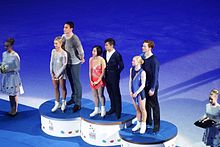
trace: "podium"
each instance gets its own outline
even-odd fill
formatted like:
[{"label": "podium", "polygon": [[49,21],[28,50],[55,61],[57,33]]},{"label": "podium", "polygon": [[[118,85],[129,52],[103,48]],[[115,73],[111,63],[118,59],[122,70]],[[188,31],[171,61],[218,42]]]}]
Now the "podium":
[{"label": "podium", "polygon": [[[80,126],[81,122],[80,111],[73,113],[71,107],[68,106],[64,114],[59,108],[57,111],[53,112],[51,112],[52,107],[53,108],[55,100],[51,100],[44,102],[39,108],[39,112],[41,116],[41,127],[42,131],[51,136],[60,137],[73,137],[80,136]],[[93,101],[86,99],[82,99],[82,104],[92,104],[93,102]]]},{"label": "podium", "polygon": [[[117,119],[114,113],[110,115],[106,115],[103,119],[100,115],[100,114],[93,117],[89,117],[89,114],[92,113],[93,109],[89,108],[83,108],[80,113],[81,119],[81,138],[86,142],[93,145],[102,146],[110,146],[121,145],[121,139],[119,135],[119,131],[124,128],[126,128],[130,126],[133,118],[135,118],[135,115],[130,114],[127,112],[122,112],[121,117],[120,119]],[[123,109],[127,109],[128,111],[128,107],[131,107],[131,104],[125,103],[123,103]]]},{"label": "podium", "polygon": [[[129,103],[125,102],[122,103],[122,109],[121,118],[117,119],[114,113],[110,115],[106,115],[103,119],[98,113],[95,117],[90,117],[89,114],[93,112],[94,108],[94,102],[91,100],[83,98],[82,101],[82,106],[81,110],[75,113],[72,112],[72,106],[68,106],[64,114],[59,108],[56,112],[51,112],[51,110],[54,105],[54,100],[50,100],[45,102],[39,107],[39,111],[41,116],[41,129],[47,134],[51,136],[60,137],[75,137],[80,136],[86,143],[97,146],[116,146],[120,145],[124,147],[134,146],[135,147],[144,147],[142,146],[151,147],[175,147],[175,142],[177,134],[177,127],[173,124],[169,122],[165,121],[161,121],[161,126],[160,130],[157,134],[153,134],[152,129],[148,129],[143,135],[138,132],[132,132],[131,130],[134,126],[131,120],[135,118],[135,111],[133,105]],[[110,106],[110,102],[108,100],[106,103],[106,110],[109,110]]]},{"label": "podium", "polygon": [[166,147],[175,147],[176,145],[175,140],[176,142],[177,132],[177,127],[173,124],[167,121],[163,121],[163,119],[160,123],[160,130],[156,134],[152,131],[152,127],[147,129],[145,134],[140,134],[138,131],[133,133],[131,129],[135,126],[134,125],[128,128],[120,130],[119,133],[120,136],[122,140],[122,146],[125,147]]}]

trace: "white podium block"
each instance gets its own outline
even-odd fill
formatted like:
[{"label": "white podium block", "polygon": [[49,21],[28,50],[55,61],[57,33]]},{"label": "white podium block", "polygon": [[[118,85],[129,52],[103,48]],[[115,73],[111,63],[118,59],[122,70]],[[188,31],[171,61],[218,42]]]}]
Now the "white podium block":
[{"label": "white podium block", "polygon": [[[64,113],[60,110],[62,109],[58,109],[54,112],[51,112],[52,107],[53,109],[54,104],[54,100],[50,100],[45,102],[39,107],[39,111],[41,116],[41,127],[42,131],[49,135],[59,137],[73,137],[80,136],[80,126],[81,122],[80,111],[73,113],[72,108],[74,106],[67,106],[67,107]],[[88,104],[93,103],[91,100],[86,99],[82,99],[82,103],[84,104]]]},{"label": "white podium block", "polygon": [[84,119],[82,119],[81,122],[81,138],[86,142],[92,145],[103,146],[110,146],[121,145],[121,139],[119,135],[119,131],[127,126],[128,126],[131,124],[131,120],[125,123],[121,123],[103,124],[95,124],[94,122],[90,122]]},{"label": "white podium block", "polygon": [[80,136],[80,121],[81,121],[80,117],[67,120],[62,120],[50,118],[44,117],[46,116],[41,116],[41,127],[44,132],[49,135],[59,137],[71,137]]}]

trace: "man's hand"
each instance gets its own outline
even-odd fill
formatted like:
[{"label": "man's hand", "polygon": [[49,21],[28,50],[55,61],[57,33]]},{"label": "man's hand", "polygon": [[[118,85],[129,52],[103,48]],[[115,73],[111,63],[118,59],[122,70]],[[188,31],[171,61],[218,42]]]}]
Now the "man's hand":
[{"label": "man's hand", "polygon": [[154,91],[150,90],[149,89],[149,93],[148,91],[149,96],[153,96],[154,95]]},{"label": "man's hand", "polygon": [[82,65],[85,61],[84,57],[82,60],[81,58],[81,63]]}]

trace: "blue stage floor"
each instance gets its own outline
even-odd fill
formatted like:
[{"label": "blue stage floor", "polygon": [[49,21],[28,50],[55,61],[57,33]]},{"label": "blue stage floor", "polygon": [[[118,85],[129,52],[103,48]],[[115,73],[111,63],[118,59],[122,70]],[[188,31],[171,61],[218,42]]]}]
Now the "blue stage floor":
[{"label": "blue stage floor", "polygon": [[62,146],[65,147],[69,146],[84,147],[91,147],[93,146],[86,143],[82,140],[80,136],[78,137],[63,138],[53,137],[46,134],[41,130],[40,118],[40,114],[38,110],[39,109],[37,109],[22,105],[19,105],[19,113],[15,116],[17,117],[11,117],[7,115],[9,105],[9,101],[1,100],[0,98],[0,104],[1,108],[0,115],[0,146],[3,147],[9,146],[12,147],[31,147],[29,146],[36,147],[47,147],[49,146],[54,147],[58,147]]}]

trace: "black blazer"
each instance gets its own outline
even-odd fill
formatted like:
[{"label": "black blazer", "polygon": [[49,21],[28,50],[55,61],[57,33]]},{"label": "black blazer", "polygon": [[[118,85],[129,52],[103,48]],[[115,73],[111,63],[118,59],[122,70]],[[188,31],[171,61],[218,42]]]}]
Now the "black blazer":
[{"label": "black blazer", "polygon": [[112,55],[109,60],[109,62],[107,62],[106,57],[106,51],[107,53],[106,49],[103,53],[103,58],[105,59],[106,63],[106,67],[105,71],[106,70],[105,72],[106,76],[111,73],[112,74],[118,74],[119,77],[120,75],[120,74],[124,67],[124,63],[123,62],[122,57],[119,52],[115,51]]}]

